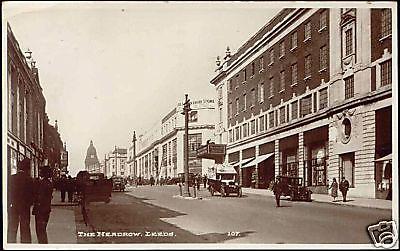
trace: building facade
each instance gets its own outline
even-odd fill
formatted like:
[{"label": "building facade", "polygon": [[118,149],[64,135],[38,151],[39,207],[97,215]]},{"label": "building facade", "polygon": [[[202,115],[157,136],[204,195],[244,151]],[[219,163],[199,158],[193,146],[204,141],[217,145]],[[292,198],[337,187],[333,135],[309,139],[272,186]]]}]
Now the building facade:
[{"label": "building facade", "polygon": [[[148,179],[152,176],[156,178],[178,177],[179,174],[184,172],[184,117],[181,113],[183,112],[183,103],[177,103],[179,104],[166,115],[149,130],[145,133],[139,135],[136,144],[136,149],[133,142],[129,148],[128,153],[128,161],[130,161],[130,167],[134,169],[134,157],[136,160],[136,169],[133,174],[144,179]],[[200,145],[205,144],[208,140],[214,141],[215,116],[214,112],[215,108],[215,104],[213,99],[203,99],[191,101],[191,110],[189,116],[189,172],[197,174],[204,174],[208,166],[213,164],[213,161],[196,158],[196,150]],[[136,151],[136,157],[134,154],[134,148]]]},{"label": "building facade", "polygon": [[303,177],[303,183],[316,193],[327,193],[327,187],[333,178],[340,179],[344,176],[351,184],[350,195],[372,198],[384,196],[378,188],[383,179],[388,179],[373,161],[392,153],[391,121],[392,91],[392,72],[391,9],[300,9],[283,9],[263,27],[232,56],[227,52],[223,62],[217,62],[217,75],[210,81],[216,88],[219,116],[216,126],[217,142],[227,144],[227,157],[225,161],[233,164],[240,174],[241,184],[247,187],[254,183],[257,188],[266,188],[277,175],[287,175]]},{"label": "building facade", "polygon": [[89,172],[90,173],[103,173],[103,170],[100,169],[100,164],[97,156],[97,152],[96,149],[93,144],[93,142],[91,139],[90,143],[89,148],[88,146],[87,153],[85,159],[85,170]]},{"label": "building facade", "polygon": [[9,24],[7,22],[7,105],[7,163],[8,175],[16,174],[17,168],[17,162],[26,157],[32,160],[31,173],[32,177],[38,177],[38,167],[43,164],[45,158],[44,151],[44,131],[46,114],[45,111],[46,102],[40,85],[38,71],[32,58],[30,51],[26,52],[26,57],[22,52]]},{"label": "building facade", "polygon": [[107,154],[106,154],[104,162],[106,164],[104,165],[105,171],[105,176],[109,178],[115,176],[123,177],[127,178],[131,176],[130,170],[128,165],[127,164],[127,149],[125,148],[121,148],[115,147],[112,151]]}]

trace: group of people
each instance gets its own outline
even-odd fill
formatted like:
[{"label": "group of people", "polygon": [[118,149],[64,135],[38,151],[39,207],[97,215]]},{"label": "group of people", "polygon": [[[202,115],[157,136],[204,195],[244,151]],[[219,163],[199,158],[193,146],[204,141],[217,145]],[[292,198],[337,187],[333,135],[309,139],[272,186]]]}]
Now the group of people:
[{"label": "group of people", "polygon": [[[48,243],[47,233],[46,230],[50,215],[53,187],[50,179],[51,175],[51,170],[49,166],[44,166],[39,169],[39,179],[33,179],[30,175],[31,160],[27,158],[17,163],[17,173],[11,176],[8,186],[8,229],[7,238],[9,243],[16,243],[16,240],[18,228],[20,228],[20,233],[21,243],[31,243],[32,241],[30,226],[30,214],[35,215],[35,228],[37,237],[39,244],[44,244]],[[31,212],[32,205],[33,207]]]},{"label": "group of people", "polygon": [[60,191],[61,195],[61,202],[65,202],[65,197],[67,193],[68,198],[68,202],[73,202],[73,194],[75,193],[76,189],[76,182],[69,174],[68,176],[62,175],[58,182],[58,187]]},{"label": "group of people", "polygon": [[[348,181],[345,177],[342,177],[340,184],[337,183],[336,178],[333,178],[332,184],[327,188],[332,191],[331,192],[331,196],[332,196],[334,200],[333,200],[335,203],[337,196],[338,198],[338,190],[340,190],[342,194],[343,199],[343,203],[347,201],[347,193],[349,189],[350,185]],[[272,185],[272,190],[274,193],[277,207],[280,207],[280,198],[282,194],[282,185],[279,179],[275,180]]]}]

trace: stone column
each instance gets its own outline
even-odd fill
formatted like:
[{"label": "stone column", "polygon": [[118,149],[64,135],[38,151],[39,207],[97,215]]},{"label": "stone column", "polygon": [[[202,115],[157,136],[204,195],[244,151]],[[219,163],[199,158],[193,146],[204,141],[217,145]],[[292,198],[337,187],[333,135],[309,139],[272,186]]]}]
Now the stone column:
[{"label": "stone column", "polygon": [[[259,163],[256,163],[255,167],[255,171],[257,179],[256,178],[255,188],[259,188],[259,166],[258,168]],[[255,148],[255,159],[256,157],[256,160],[259,155],[259,145],[256,145]]]},{"label": "stone column", "polygon": [[[299,167],[298,172],[299,177],[303,177],[304,167],[304,132],[300,131],[298,135],[298,155],[299,153],[298,160],[299,162],[298,169]],[[304,183],[304,180],[303,181]]]},{"label": "stone column", "polygon": [[239,167],[239,173],[240,181],[240,185],[243,185],[243,179],[242,164],[242,150],[239,150],[239,164],[240,162]]},{"label": "stone column", "polygon": [[279,141],[277,138],[274,142],[275,144],[274,160],[275,172],[275,177],[279,175]]}]

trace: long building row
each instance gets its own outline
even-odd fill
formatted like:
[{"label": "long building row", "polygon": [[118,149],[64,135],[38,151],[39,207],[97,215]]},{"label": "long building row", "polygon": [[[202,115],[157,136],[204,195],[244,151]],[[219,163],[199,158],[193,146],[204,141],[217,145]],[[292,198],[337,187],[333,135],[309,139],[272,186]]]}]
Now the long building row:
[{"label": "long building row", "polygon": [[[391,186],[391,166],[392,140],[392,10],[388,8],[380,9],[357,8],[331,9],[298,9],[282,10],[232,56],[227,52],[223,62],[218,62],[215,77],[210,81],[216,89],[217,110],[223,110],[216,127],[216,138],[218,143],[227,144],[227,162],[232,163],[240,174],[240,182],[249,187],[254,176],[256,187],[264,188],[278,175],[290,175],[302,177],[305,185],[317,193],[326,193],[330,181],[344,177],[351,183],[350,195],[355,196],[385,198]],[[387,161],[375,162],[385,156]]]}]

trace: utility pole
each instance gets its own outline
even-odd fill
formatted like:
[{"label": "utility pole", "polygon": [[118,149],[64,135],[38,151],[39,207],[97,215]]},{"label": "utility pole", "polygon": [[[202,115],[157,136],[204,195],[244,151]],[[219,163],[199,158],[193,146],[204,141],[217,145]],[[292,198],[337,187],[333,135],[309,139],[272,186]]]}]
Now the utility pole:
[{"label": "utility pole", "polygon": [[183,110],[182,114],[185,115],[185,128],[184,147],[184,167],[185,187],[185,196],[189,196],[190,198],[189,181],[189,162],[188,157],[189,153],[188,140],[188,124],[190,107],[190,101],[188,98],[188,94],[185,94],[185,102],[183,106]]},{"label": "utility pole", "polygon": [[136,161],[136,134],[134,130],[133,139],[132,137],[133,147],[133,159],[134,178],[136,185],[137,183],[137,178]]}]

